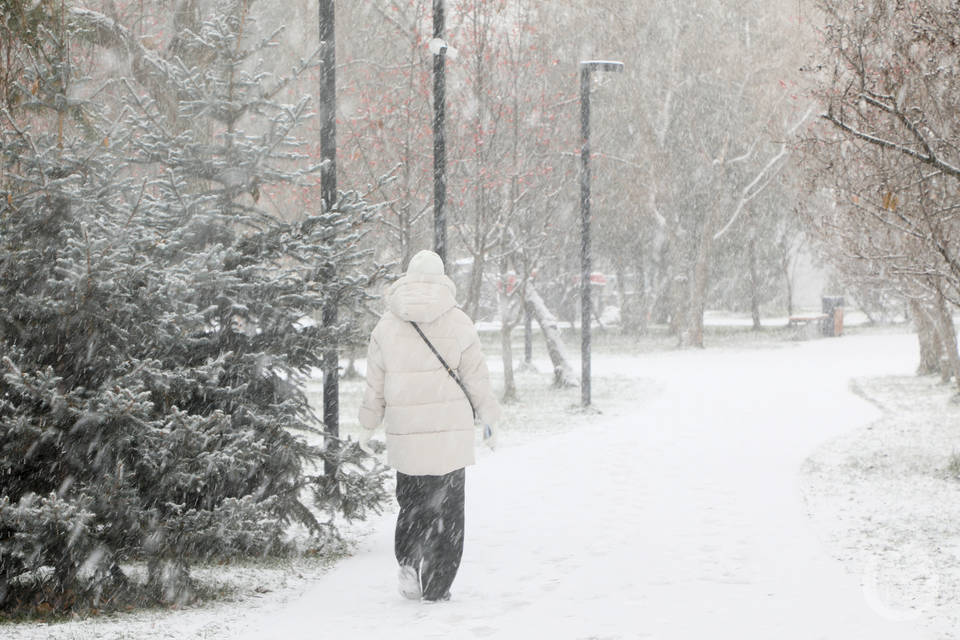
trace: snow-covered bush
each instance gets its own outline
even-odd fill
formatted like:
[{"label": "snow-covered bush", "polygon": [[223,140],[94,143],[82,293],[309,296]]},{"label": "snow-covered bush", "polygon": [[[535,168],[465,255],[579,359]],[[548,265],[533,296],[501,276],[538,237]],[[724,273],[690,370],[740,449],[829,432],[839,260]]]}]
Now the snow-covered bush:
[{"label": "snow-covered bush", "polygon": [[[37,607],[45,610],[117,604],[135,592],[163,601],[181,601],[190,595],[189,565],[197,560],[288,552],[287,526],[296,522],[322,538],[336,534],[329,521],[335,513],[360,518],[384,498],[382,475],[364,470],[359,449],[348,443],[313,444],[307,437],[319,427],[299,384],[331,345],[350,343],[352,328],[301,322],[331,302],[345,308],[357,307],[380,272],[360,248],[362,230],[374,211],[354,193],[344,193],[334,207],[285,220],[260,200],[261,190],[282,198],[286,188],[312,188],[317,169],[293,134],[308,115],[308,99],[285,105],[277,99],[288,80],[258,69],[257,59],[271,43],[243,44],[237,13],[226,11],[179,35],[181,55],[174,60],[150,59],[152,77],[168,90],[160,97],[132,79],[108,80],[92,93],[78,66],[36,52],[20,83],[20,109],[0,115],[0,535],[0,611]],[[134,586],[120,567],[131,560],[147,564],[148,584]],[[323,477],[323,462],[336,462],[337,476]],[[311,496],[325,518],[304,503]],[[308,60],[293,71],[294,76],[311,66]],[[46,33],[51,41],[71,35]],[[70,51],[54,42],[51,51]]]}]

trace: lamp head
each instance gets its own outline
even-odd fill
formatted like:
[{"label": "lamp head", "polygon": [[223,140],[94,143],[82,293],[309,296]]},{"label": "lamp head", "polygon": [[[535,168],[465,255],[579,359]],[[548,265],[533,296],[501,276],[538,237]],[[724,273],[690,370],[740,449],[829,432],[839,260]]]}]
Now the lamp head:
[{"label": "lamp head", "polygon": [[581,61],[580,66],[581,70],[586,70],[592,72],[597,71],[618,72],[622,72],[624,68],[624,63],[617,61],[595,60],[589,61]]}]

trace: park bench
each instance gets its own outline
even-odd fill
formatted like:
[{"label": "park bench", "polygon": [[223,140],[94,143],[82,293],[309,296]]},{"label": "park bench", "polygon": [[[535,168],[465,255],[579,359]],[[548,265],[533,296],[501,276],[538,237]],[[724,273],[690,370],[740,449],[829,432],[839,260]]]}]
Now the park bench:
[{"label": "park bench", "polygon": [[794,329],[794,339],[801,340],[811,339],[819,334],[824,323],[830,317],[826,314],[813,314],[815,315],[792,316],[788,318],[788,327]]},{"label": "park bench", "polygon": [[811,323],[816,323],[818,324],[830,317],[826,314],[816,314],[818,315],[798,316],[791,316],[788,320],[788,327],[796,327],[801,328]]}]

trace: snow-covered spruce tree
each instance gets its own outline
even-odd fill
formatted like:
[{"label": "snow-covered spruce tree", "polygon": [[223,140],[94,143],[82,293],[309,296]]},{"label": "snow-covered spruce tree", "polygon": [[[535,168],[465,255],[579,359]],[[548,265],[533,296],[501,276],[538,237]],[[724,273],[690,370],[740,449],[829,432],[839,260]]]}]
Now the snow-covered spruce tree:
[{"label": "snow-covered spruce tree", "polygon": [[[227,10],[204,21],[201,32],[180,35],[205,66],[151,61],[177,91],[179,127],[171,127],[152,98],[131,80],[96,91],[97,100],[78,99],[90,78],[66,78],[63,63],[24,65],[38,76],[20,79],[24,111],[2,113],[2,174],[0,214],[0,612],[117,606],[139,596],[171,602],[190,597],[189,565],[199,559],[283,552],[288,549],[287,526],[299,522],[323,540],[336,533],[327,518],[338,512],[358,518],[384,498],[381,475],[363,470],[356,446],[324,447],[307,442],[317,422],[298,383],[317,365],[331,340],[350,343],[349,326],[323,327],[305,321],[332,297],[345,308],[363,304],[366,288],[380,273],[359,248],[361,230],[373,211],[356,194],[344,193],[334,208],[286,222],[259,204],[258,190],[310,183],[317,168],[301,153],[293,132],[307,115],[307,100],[282,105],[276,97],[286,80],[256,69],[256,61],[271,41],[243,50],[238,19]],[[144,562],[148,569],[147,585],[137,585],[122,568],[129,562]],[[324,458],[336,458],[337,478],[319,475]],[[304,500],[312,496],[326,517],[320,519]]]}]

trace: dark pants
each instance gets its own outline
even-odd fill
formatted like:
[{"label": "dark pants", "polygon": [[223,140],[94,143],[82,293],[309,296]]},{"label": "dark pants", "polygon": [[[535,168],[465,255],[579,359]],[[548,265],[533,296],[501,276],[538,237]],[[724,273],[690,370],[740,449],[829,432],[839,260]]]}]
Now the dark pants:
[{"label": "dark pants", "polygon": [[422,597],[426,600],[440,600],[449,596],[449,591],[458,570],[463,549],[465,484],[465,472],[463,468],[442,476],[412,476],[397,472],[397,499],[400,507],[395,534],[395,554],[401,566],[409,566],[417,570],[422,588]]}]

